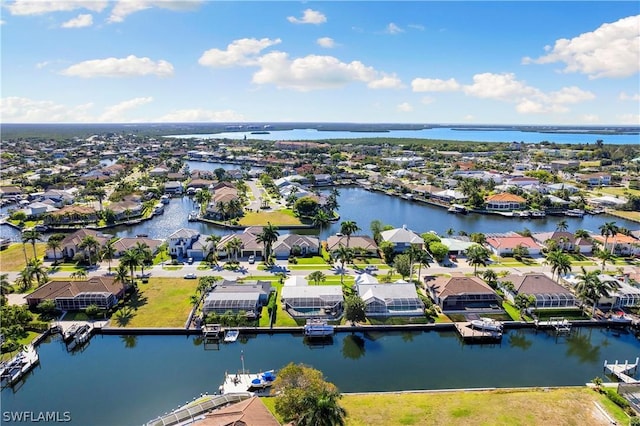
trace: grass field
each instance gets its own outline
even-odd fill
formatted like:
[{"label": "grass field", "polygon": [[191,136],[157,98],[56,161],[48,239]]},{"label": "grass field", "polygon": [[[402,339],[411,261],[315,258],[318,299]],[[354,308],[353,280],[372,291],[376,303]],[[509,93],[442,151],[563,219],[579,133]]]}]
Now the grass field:
[{"label": "grass field", "polygon": [[[139,284],[139,293],[126,303],[134,310],[133,316],[125,326],[130,327],[183,327],[192,307],[189,297],[194,294],[199,280],[185,280],[181,278],[158,278],[150,277],[148,284]],[[112,318],[110,325],[114,327],[118,327],[118,322]]]},{"label": "grass field", "polygon": [[630,211],[614,210],[610,212],[612,215],[636,222],[640,222],[640,212],[634,211]]},{"label": "grass field", "polygon": [[[25,260],[25,252],[28,259],[33,259],[33,247],[30,243],[24,244],[24,252],[22,243],[12,243],[7,249],[0,251],[0,269],[3,273],[10,272],[20,271],[24,269],[26,265]],[[36,253],[38,258],[42,259],[46,250],[46,243],[36,243]]]},{"label": "grass field", "polygon": [[239,220],[239,224],[243,226],[255,226],[266,225],[270,223],[275,226],[303,225],[299,219],[293,215],[292,211],[288,209],[282,209],[284,210],[271,211],[249,212]]},{"label": "grass field", "polygon": [[[339,401],[348,413],[346,421],[347,426],[376,425],[543,425],[570,425],[591,426],[609,424],[596,407],[596,402],[602,407],[621,425],[626,425],[629,421],[625,413],[602,395],[588,388],[576,388],[458,392],[417,393],[403,394],[394,393],[380,394],[347,394]],[[268,408],[274,413],[275,398],[262,398]]]}]

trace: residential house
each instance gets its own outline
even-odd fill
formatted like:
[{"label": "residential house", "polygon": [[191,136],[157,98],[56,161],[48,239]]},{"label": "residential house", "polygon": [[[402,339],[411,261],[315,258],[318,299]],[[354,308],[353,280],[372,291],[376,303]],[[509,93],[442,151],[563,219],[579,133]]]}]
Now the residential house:
[{"label": "residential house", "polygon": [[343,246],[351,248],[365,255],[378,257],[378,247],[374,239],[368,236],[362,235],[351,235],[350,238],[344,235],[337,236],[336,234],[328,237],[326,245],[326,250],[334,256],[340,246]]},{"label": "residential house", "polygon": [[44,219],[45,224],[51,225],[68,224],[84,224],[97,222],[98,218],[97,212],[92,206],[69,205],[61,208],[57,211],[51,213],[45,216]]},{"label": "residential house", "polygon": [[486,238],[486,243],[493,253],[499,256],[511,256],[515,248],[520,246],[527,249],[530,256],[536,256],[540,254],[542,247],[530,237],[514,236],[495,236]]},{"label": "residential house", "polygon": [[281,300],[283,307],[291,316],[301,318],[338,318],[342,314],[344,297],[341,285],[314,285],[310,286],[306,280],[300,280],[298,276],[294,280],[288,279],[281,291]]},{"label": "residential house", "polygon": [[508,186],[519,187],[524,187],[532,185],[539,185],[539,179],[523,176],[519,176],[517,177],[510,178],[505,181],[504,185]]},{"label": "residential house", "polygon": [[37,307],[41,302],[48,300],[54,300],[57,309],[63,311],[84,309],[91,305],[96,305],[101,308],[108,309],[117,304],[118,299],[122,297],[123,293],[123,288],[122,283],[118,282],[114,277],[100,276],[96,276],[85,280],[78,280],[50,281],[40,287],[30,294],[25,297],[28,306],[31,308]]},{"label": "residential house", "polygon": [[132,200],[123,200],[123,201],[112,203],[108,205],[108,209],[112,211],[117,221],[129,220],[132,218],[141,216],[143,212],[143,206],[141,202]]},{"label": "residential house", "polygon": [[601,235],[592,235],[592,239],[602,246],[602,249],[611,252],[613,247],[613,253],[622,256],[636,256],[640,255],[640,240],[636,239],[636,238],[619,233],[608,237],[606,245],[605,244],[605,237]]},{"label": "residential house", "polygon": [[262,307],[267,304],[270,293],[274,290],[270,281],[256,281],[240,283],[233,281],[224,280],[223,282],[214,286],[204,299],[203,310],[203,314],[206,315],[211,312],[219,314],[223,314],[230,311],[236,314],[242,312],[251,312],[258,316],[260,315]]},{"label": "residential house", "polygon": [[175,258],[179,258],[188,257],[188,250],[190,250],[195,242],[199,239],[200,235],[198,231],[193,229],[182,228],[169,235],[167,239],[169,254]]},{"label": "residential house", "polygon": [[164,193],[170,195],[181,195],[183,191],[183,186],[181,182],[177,181],[173,180],[175,181],[169,181],[164,184]]},{"label": "residential house", "polygon": [[229,404],[217,409],[208,411],[193,418],[192,423],[195,426],[238,426],[249,425],[272,426],[280,426],[280,424],[258,396],[253,396],[239,402]]},{"label": "residential house", "polygon": [[16,186],[0,186],[0,198],[5,198],[21,196],[23,192],[21,188]]},{"label": "residential house", "polygon": [[219,257],[226,257],[231,255],[227,249],[227,245],[233,238],[237,238],[241,241],[240,250],[237,254],[238,257],[247,257],[252,255],[256,257],[263,257],[264,244],[257,241],[257,235],[261,232],[259,227],[255,228],[248,228],[243,231],[245,232],[223,235],[217,246],[217,252]]},{"label": "residential house", "polygon": [[524,198],[517,195],[504,192],[506,193],[500,193],[488,196],[485,200],[487,210],[497,210],[506,211],[517,210],[522,209],[526,207],[526,201]]},{"label": "residential house", "polygon": [[404,224],[401,228],[397,228],[381,232],[380,234],[382,241],[386,241],[392,243],[394,252],[399,253],[403,252],[412,246],[416,246],[420,248],[424,247],[424,241],[421,236],[410,230]]},{"label": "residential house", "polygon": [[79,248],[85,238],[89,236],[95,238],[101,247],[105,245],[112,237],[111,235],[103,234],[91,229],[80,229],[66,236],[60,243],[60,249],[56,250],[55,255],[53,250],[47,248],[46,255],[47,259],[59,259],[64,258],[69,259],[73,259],[78,252],[82,252],[84,250]]},{"label": "residential house", "polygon": [[[616,277],[606,274],[601,274],[598,276],[601,282],[607,282],[613,288],[608,297],[601,297],[597,304],[600,309],[605,310],[619,308],[631,308],[640,306],[640,288],[633,286],[623,277]],[[579,282],[578,277],[572,274],[562,278],[569,284],[575,287]]]},{"label": "residential house", "polygon": [[501,301],[498,295],[491,287],[478,277],[459,275],[458,274],[451,276],[442,276],[425,278],[428,290],[435,303],[439,305],[442,310],[484,309],[501,305]]},{"label": "residential house", "polygon": [[170,171],[169,168],[162,166],[157,166],[149,171],[149,176],[152,177],[166,177]]},{"label": "residential house", "polygon": [[[506,298],[514,304],[515,298],[518,294],[535,297],[535,303],[532,307],[539,308],[556,308],[573,307],[577,304],[574,294],[569,290],[556,282],[543,273],[527,273],[525,274],[514,274],[508,275],[499,279],[499,285],[503,288]],[[509,286],[503,284],[508,282],[513,285],[513,289]]]},{"label": "residential house", "polygon": [[155,255],[158,249],[162,244],[162,240],[143,237],[124,237],[114,242],[113,246],[115,250],[115,258],[121,257],[127,250],[134,249],[138,243],[148,246],[151,253]]},{"label": "residential house", "polygon": [[366,306],[365,312],[368,317],[411,316],[420,316],[424,315],[424,305],[418,295],[414,284],[404,283],[388,283],[386,284],[356,284],[355,287],[358,294],[363,300]]},{"label": "residential house", "polygon": [[576,252],[583,254],[590,254],[592,251],[593,242],[589,239],[583,238],[576,238],[572,233],[564,231],[556,231],[552,232],[535,233],[531,236],[534,241],[540,245],[546,247],[549,241],[551,240],[556,242],[558,247],[565,251]]},{"label": "residential house", "polygon": [[272,246],[272,251],[275,257],[279,259],[283,259],[287,258],[291,255],[299,255],[303,256],[312,255],[317,255],[319,252],[320,242],[318,238],[312,236],[293,234],[285,234],[279,236],[276,242]]},{"label": "residential house", "polygon": [[611,175],[606,173],[591,173],[589,174],[580,174],[576,175],[576,180],[584,183],[591,187],[598,186],[606,186],[611,184]]}]

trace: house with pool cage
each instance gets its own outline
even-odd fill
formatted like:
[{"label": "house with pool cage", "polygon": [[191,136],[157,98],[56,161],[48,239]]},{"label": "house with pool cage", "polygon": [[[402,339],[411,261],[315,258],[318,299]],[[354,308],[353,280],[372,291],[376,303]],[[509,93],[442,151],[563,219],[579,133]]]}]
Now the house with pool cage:
[{"label": "house with pool cage", "polygon": [[212,312],[219,314],[223,314],[229,311],[235,314],[241,312],[252,313],[259,316],[263,306],[267,304],[271,292],[275,290],[272,286],[270,281],[255,281],[239,283],[235,281],[224,280],[222,283],[215,285],[204,299],[203,310],[203,314],[206,315]]},{"label": "house with pool cage", "polygon": [[374,283],[369,284],[361,283],[356,283],[356,290],[365,303],[365,314],[372,317],[407,316],[420,316],[424,315],[424,305],[418,295],[414,283],[385,283],[384,284]]},{"label": "house with pool cage", "polygon": [[38,306],[41,302],[50,300],[54,301],[56,308],[62,311],[72,311],[85,309],[91,305],[96,305],[100,308],[104,309],[108,309],[115,305],[122,296],[124,291],[122,284],[114,279],[114,277],[92,277],[85,280],[78,280],[50,281],[40,287],[25,297],[28,306],[32,308]]},{"label": "house with pool cage", "polygon": [[342,285],[309,285],[305,278],[293,276],[285,282],[281,292],[281,302],[284,308],[293,318],[314,318],[337,319],[342,315],[344,299]]},{"label": "house with pool cage", "polygon": [[[559,308],[572,307],[576,306],[576,300],[574,294],[568,289],[557,283],[546,275],[542,273],[528,273],[524,274],[511,274],[499,279],[499,285],[504,291],[505,298],[513,303],[518,294],[535,297],[535,303],[534,307],[539,309],[544,308]],[[504,285],[507,283],[512,283],[509,285]]]}]

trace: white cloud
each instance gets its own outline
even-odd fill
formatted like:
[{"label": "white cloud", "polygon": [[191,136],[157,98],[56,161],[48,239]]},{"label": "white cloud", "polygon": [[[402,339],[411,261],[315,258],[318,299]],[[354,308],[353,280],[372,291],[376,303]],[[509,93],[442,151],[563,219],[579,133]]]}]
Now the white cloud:
[{"label": "white cloud", "polygon": [[272,52],[259,58],[260,69],[253,75],[253,82],[257,84],[273,84],[280,88],[287,88],[302,91],[306,91],[341,87],[352,82],[372,83],[385,77],[373,68],[369,67],[358,61],[353,61],[349,63],[341,62],[337,58],[330,56],[309,55],[291,60],[285,52]]},{"label": "white cloud", "polygon": [[620,124],[636,125],[640,125],[640,114],[636,114],[628,113],[630,114],[625,114],[621,115],[618,117]]},{"label": "white cloud", "polygon": [[114,6],[108,19],[108,22],[113,23],[123,22],[128,15],[144,10],[156,7],[176,11],[189,11],[197,9],[202,2],[202,0],[119,0]]},{"label": "white cloud", "polygon": [[6,23],[6,21],[2,20],[0,20],[0,26],[3,25],[7,24]]},{"label": "white cloud", "polygon": [[87,111],[94,105],[87,104],[70,107],[49,101],[31,100],[33,99],[18,97],[8,97],[0,99],[0,115],[4,123],[30,123],[53,122],[63,122],[67,123],[80,122],[89,122],[94,121]]},{"label": "white cloud", "polygon": [[600,121],[599,116],[595,114],[585,114],[580,117],[583,123],[594,124],[599,123]]},{"label": "white cloud", "polygon": [[526,57],[522,59],[524,64],[534,63],[543,64],[562,62],[566,65],[563,71],[567,73],[579,72],[587,75],[593,79],[604,77],[627,77],[640,72],[640,47],[638,41],[640,37],[640,15],[624,18],[612,23],[605,23],[593,32],[584,33],[571,39],[560,39],[556,41],[554,46],[545,48],[549,53],[536,59]]},{"label": "white cloud", "polygon": [[421,98],[420,102],[425,105],[427,105],[435,102],[435,99],[431,97],[427,96],[425,96]]},{"label": "white cloud", "polygon": [[421,31],[424,31],[426,27],[420,24],[409,24],[408,27],[414,29]]},{"label": "white cloud", "polygon": [[153,97],[139,97],[118,103],[105,109],[104,113],[99,116],[98,121],[103,122],[122,122],[133,121],[128,119],[125,113],[140,106],[153,102]]},{"label": "white cloud", "polygon": [[217,111],[213,111],[201,109],[185,109],[181,110],[177,110],[169,113],[153,121],[164,122],[218,122],[241,121],[245,120],[244,116],[232,110]]},{"label": "white cloud", "polygon": [[139,58],[133,55],[123,58],[109,58],[85,61],[71,66],[62,72],[63,75],[80,77],[84,78],[103,77],[128,77],[135,76],[156,75],[160,77],[172,76],[174,71],[172,63],[162,60],[155,62],[147,57]]},{"label": "white cloud", "polygon": [[93,23],[93,16],[90,14],[81,14],[76,17],[66,22],[61,25],[62,28],[78,28],[91,26]]},{"label": "white cloud", "polygon": [[397,34],[402,33],[405,31],[403,29],[398,26],[394,23],[389,23],[386,28],[385,31],[386,33],[394,35]]},{"label": "white cloud", "polygon": [[496,99],[506,101],[510,101],[516,98],[520,98],[524,96],[531,96],[538,93],[537,89],[527,86],[525,83],[518,81],[513,73],[497,74],[487,73],[477,74],[473,76],[473,84],[464,87],[465,94],[480,98]]},{"label": "white cloud", "polygon": [[317,38],[316,43],[320,46],[326,48],[332,48],[336,46],[335,42],[332,38],[328,37]]},{"label": "white cloud", "polygon": [[380,78],[369,82],[367,86],[372,89],[393,89],[400,88],[404,87],[400,79],[395,75],[384,75]]},{"label": "white cloud", "polygon": [[12,15],[36,15],[54,12],[66,12],[78,9],[86,9],[96,12],[100,12],[107,7],[109,1],[103,0],[88,0],[84,1],[78,0],[17,0],[5,6]]},{"label": "white cloud", "polygon": [[293,16],[286,17],[288,21],[295,24],[321,24],[327,22],[326,16],[320,12],[310,9],[306,9],[303,13],[303,17],[299,19]]},{"label": "white cloud", "polygon": [[637,102],[640,101],[640,93],[628,94],[625,92],[621,92],[619,95],[619,100],[624,101],[633,101]]},{"label": "white cloud", "polygon": [[417,78],[412,81],[411,85],[414,92],[435,92],[456,91],[461,88],[460,84],[453,78],[447,80],[437,79]]},{"label": "white cloud", "polygon": [[39,69],[41,69],[46,67],[51,64],[50,63],[49,61],[44,61],[36,64],[36,68]]},{"label": "white cloud", "polygon": [[413,106],[407,102],[405,102],[400,104],[395,108],[400,112],[412,112],[413,110]]},{"label": "white cloud", "polygon": [[247,38],[234,41],[228,45],[226,50],[215,49],[211,49],[204,52],[198,61],[200,65],[212,67],[222,67],[255,65],[257,61],[257,55],[263,50],[271,46],[281,43],[281,39],[273,39],[264,38],[259,40],[252,38],[250,39]]}]

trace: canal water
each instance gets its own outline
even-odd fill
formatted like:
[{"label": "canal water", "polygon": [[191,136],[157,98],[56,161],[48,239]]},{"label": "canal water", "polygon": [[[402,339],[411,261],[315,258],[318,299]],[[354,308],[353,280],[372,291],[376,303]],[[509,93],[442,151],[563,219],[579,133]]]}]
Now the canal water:
[{"label": "canal water", "polygon": [[284,334],[243,336],[236,343],[205,347],[200,338],[181,336],[94,336],[82,352],[68,353],[60,339],[56,337],[39,347],[40,363],[17,389],[6,388],[2,392],[2,411],[69,411],[74,425],[138,425],[178,407],[200,394],[216,392],[226,371],[233,373],[242,368],[241,355],[247,370],[254,372],[281,368],[289,362],[304,363],[318,369],[343,392],[358,392],[495,387],[583,385],[598,376],[603,377],[603,361],[634,360],[640,353],[640,343],[634,335],[603,328],[579,328],[567,337],[530,329],[508,330],[499,344],[463,344],[454,331],[403,332],[339,333],[326,345],[308,346],[301,335]]},{"label": "canal water", "polygon": [[[586,215],[582,218],[550,216],[539,219],[506,218],[501,216],[475,214],[459,215],[450,213],[444,208],[411,201],[377,192],[368,191],[359,187],[340,187],[338,197],[340,220],[331,224],[319,233],[322,240],[340,231],[340,222],[347,220],[354,220],[361,229],[360,233],[371,235],[370,224],[373,220],[379,220],[384,224],[400,227],[404,225],[418,233],[422,233],[432,230],[443,236],[451,228],[457,233],[463,231],[469,234],[474,232],[493,233],[528,230],[535,232],[553,231],[561,220],[566,221],[569,233],[581,229],[585,229],[599,234],[599,227],[606,222],[615,221],[618,226],[633,230],[640,228],[640,224],[607,215]],[[188,222],[188,215],[196,207],[192,198],[186,196],[181,198],[173,198],[165,208],[165,213],[145,222],[132,226],[119,226],[103,231],[119,237],[133,237],[140,234],[146,234],[152,238],[166,239],[173,232],[181,228],[197,229],[203,235],[216,234],[223,235],[234,231],[201,222]],[[19,231],[3,224],[0,231],[2,237],[20,241]],[[305,233],[318,234],[317,230],[304,230]],[[322,191],[328,194],[329,190]]]}]

